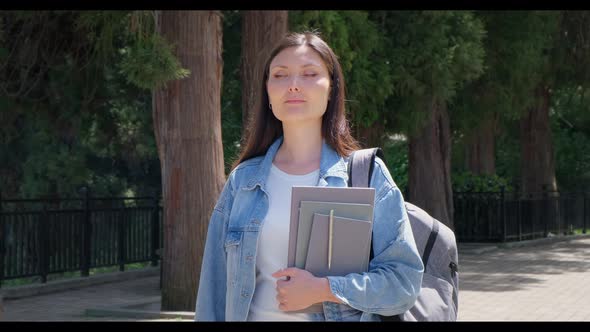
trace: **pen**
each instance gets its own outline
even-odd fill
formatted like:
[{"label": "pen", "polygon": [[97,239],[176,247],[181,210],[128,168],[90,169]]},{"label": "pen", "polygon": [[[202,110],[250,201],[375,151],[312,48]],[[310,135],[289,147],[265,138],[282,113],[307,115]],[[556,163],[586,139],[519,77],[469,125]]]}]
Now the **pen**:
[{"label": "pen", "polygon": [[328,258],[328,270],[332,269],[331,268],[332,249],[333,231],[333,210],[330,210],[329,230],[329,239]]}]

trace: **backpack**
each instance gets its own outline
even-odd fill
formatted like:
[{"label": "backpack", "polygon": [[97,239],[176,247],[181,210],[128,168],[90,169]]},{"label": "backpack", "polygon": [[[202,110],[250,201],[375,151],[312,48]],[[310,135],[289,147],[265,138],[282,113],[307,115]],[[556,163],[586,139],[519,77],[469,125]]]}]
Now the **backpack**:
[{"label": "backpack", "polygon": [[[406,201],[405,205],[417,247],[421,255],[424,267],[424,272],[420,292],[413,307],[402,314],[393,316],[380,316],[382,321],[456,321],[458,309],[458,256],[455,235],[451,229],[434,218],[422,209]],[[375,156],[379,156],[384,161],[384,156],[381,148],[371,148],[355,151],[350,157],[348,163],[349,187],[369,187],[374,165]],[[374,257],[372,245],[370,259]]]}]

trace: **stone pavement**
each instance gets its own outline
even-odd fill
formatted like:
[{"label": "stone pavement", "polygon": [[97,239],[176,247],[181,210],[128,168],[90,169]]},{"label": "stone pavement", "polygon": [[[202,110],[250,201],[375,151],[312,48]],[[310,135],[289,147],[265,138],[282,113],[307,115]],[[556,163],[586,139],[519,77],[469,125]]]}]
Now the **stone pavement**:
[{"label": "stone pavement", "polygon": [[[590,236],[579,236],[575,238],[556,239],[549,241],[533,241],[505,246],[460,244],[459,251],[460,284],[459,303],[459,321],[590,321]],[[67,291],[16,298],[3,299],[5,310],[2,321],[120,321],[190,320],[190,313],[157,317],[140,314],[159,310],[159,278],[158,275],[107,283]]]},{"label": "stone pavement", "polygon": [[590,237],[583,236],[574,240],[550,242],[542,242],[537,245],[499,249],[479,254],[470,254],[466,252],[460,254],[459,321],[590,321]]},{"label": "stone pavement", "polygon": [[152,276],[135,279],[105,283],[71,290],[14,299],[4,299],[5,310],[2,321],[128,321],[151,320],[149,319],[139,319],[135,317],[93,317],[86,315],[87,309],[100,308],[106,305],[112,308],[121,308],[127,305],[132,305],[145,302],[160,297],[159,282],[159,276]]}]

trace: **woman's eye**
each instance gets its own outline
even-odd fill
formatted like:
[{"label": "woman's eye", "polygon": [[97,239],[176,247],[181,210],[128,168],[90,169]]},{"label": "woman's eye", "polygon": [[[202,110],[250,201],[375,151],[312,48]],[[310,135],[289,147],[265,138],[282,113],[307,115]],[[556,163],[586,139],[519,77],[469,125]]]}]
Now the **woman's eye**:
[{"label": "woman's eye", "polygon": [[314,77],[318,75],[315,73],[304,73],[304,76],[309,77]]},{"label": "woman's eye", "polygon": [[284,74],[274,74],[273,77],[278,78],[282,78],[287,76]]}]

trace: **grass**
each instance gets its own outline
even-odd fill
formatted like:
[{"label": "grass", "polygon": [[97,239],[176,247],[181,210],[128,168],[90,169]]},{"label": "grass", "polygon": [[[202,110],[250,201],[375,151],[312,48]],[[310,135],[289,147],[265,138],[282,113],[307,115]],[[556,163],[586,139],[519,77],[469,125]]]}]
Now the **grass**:
[{"label": "grass", "polygon": [[[41,276],[32,276],[34,277],[19,278],[7,280],[2,280],[2,288],[9,287],[14,287],[32,284],[41,284]],[[81,271],[71,271],[67,272],[50,274],[47,277],[47,282],[81,277]],[[114,266],[101,267],[93,268],[89,269],[89,276],[91,276],[99,274],[110,273],[119,271],[119,264]],[[151,265],[151,262],[147,262],[133,263],[129,264],[125,264],[125,271],[145,268]]]}]

